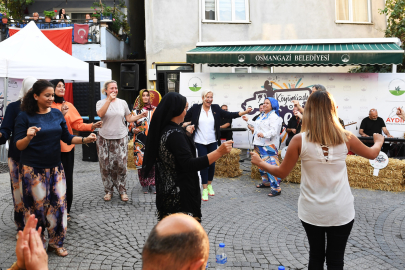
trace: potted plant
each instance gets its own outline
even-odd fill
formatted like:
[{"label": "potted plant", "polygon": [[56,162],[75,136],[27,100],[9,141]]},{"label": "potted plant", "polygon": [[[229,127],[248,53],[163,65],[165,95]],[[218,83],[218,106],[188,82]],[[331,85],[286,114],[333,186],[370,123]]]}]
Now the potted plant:
[{"label": "potted plant", "polygon": [[7,24],[8,22],[9,13],[7,11],[3,11],[2,14],[2,22],[3,24]]},{"label": "potted plant", "polygon": [[98,19],[100,19],[100,14],[96,12],[92,14],[92,17],[93,23],[97,23]]},{"label": "potted plant", "polygon": [[45,11],[43,12],[45,17],[45,22],[49,23],[55,16],[56,12],[54,11]]},{"label": "potted plant", "polygon": [[112,21],[113,13],[114,9],[111,7],[101,2],[101,0],[98,2],[94,2],[92,6],[90,7],[97,11],[97,7],[100,11],[101,18],[101,21]]}]

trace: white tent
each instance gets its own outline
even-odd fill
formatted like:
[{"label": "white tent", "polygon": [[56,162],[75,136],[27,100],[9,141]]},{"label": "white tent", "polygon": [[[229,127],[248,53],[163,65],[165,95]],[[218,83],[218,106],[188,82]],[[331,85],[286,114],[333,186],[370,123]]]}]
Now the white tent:
[{"label": "white tent", "polygon": [[[48,79],[61,78],[65,80],[80,81],[89,81],[89,64],[74,57],[61,50],[50,41],[38,28],[34,22],[30,23],[11,37],[0,43],[0,77],[17,78],[24,78],[28,76],[44,79]],[[95,67],[95,82],[107,81],[111,79],[111,70],[99,67]]]}]

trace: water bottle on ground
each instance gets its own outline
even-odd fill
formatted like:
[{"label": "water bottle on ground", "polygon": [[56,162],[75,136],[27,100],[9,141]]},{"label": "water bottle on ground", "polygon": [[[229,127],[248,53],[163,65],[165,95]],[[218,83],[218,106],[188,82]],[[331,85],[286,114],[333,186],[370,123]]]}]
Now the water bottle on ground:
[{"label": "water bottle on ground", "polygon": [[285,270],[285,267],[284,266],[280,266],[279,265],[278,270]]},{"label": "water bottle on ground", "polygon": [[219,248],[216,255],[216,270],[222,270],[226,269],[227,265],[227,257],[225,251],[225,245],[224,243],[220,243],[219,246]]}]

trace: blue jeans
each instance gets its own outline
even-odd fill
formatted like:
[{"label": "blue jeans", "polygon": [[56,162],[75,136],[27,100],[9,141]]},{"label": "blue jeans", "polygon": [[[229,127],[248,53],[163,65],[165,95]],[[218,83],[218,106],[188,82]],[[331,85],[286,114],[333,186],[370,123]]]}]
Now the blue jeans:
[{"label": "blue jeans", "polygon": [[[217,142],[215,142],[207,145],[196,143],[195,143],[199,157],[205,156],[214,151],[217,149]],[[206,168],[200,171],[201,178],[202,180],[202,184],[206,184],[209,182],[207,181],[212,181],[214,176],[215,170],[215,162],[214,162]]]}]

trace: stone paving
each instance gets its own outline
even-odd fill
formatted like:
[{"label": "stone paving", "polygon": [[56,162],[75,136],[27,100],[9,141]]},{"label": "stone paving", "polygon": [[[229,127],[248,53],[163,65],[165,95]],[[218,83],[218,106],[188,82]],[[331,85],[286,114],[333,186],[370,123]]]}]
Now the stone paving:
[{"label": "stone paving", "polygon": [[[249,162],[243,162],[244,175],[235,179],[220,178],[213,181],[216,195],[207,202],[203,202],[203,226],[209,235],[210,245],[210,269],[214,269],[215,249],[221,241],[225,243],[228,257],[229,269],[277,269],[278,265],[283,265],[288,269],[306,269],[308,262],[308,244],[304,230],[297,216],[297,201],[299,194],[299,185],[282,183],[282,195],[275,198],[269,198],[265,190],[256,189],[253,185],[257,182],[250,179]],[[69,252],[67,257],[61,258],[49,253],[49,269],[141,269],[141,250],[150,231],[157,221],[155,215],[155,194],[144,195],[138,182],[136,171],[131,170],[128,175],[128,193],[131,201],[125,203],[120,200],[116,192],[111,202],[103,202],[103,189],[99,171],[98,163],[81,161],[81,146],[77,146],[76,153],[74,183],[74,202],[65,245]],[[398,193],[353,189],[356,212],[355,223],[347,246],[345,258],[345,269],[405,269],[405,212],[404,193]],[[8,174],[0,174],[0,268],[7,269],[15,260],[15,227],[12,216],[12,202]]]}]

